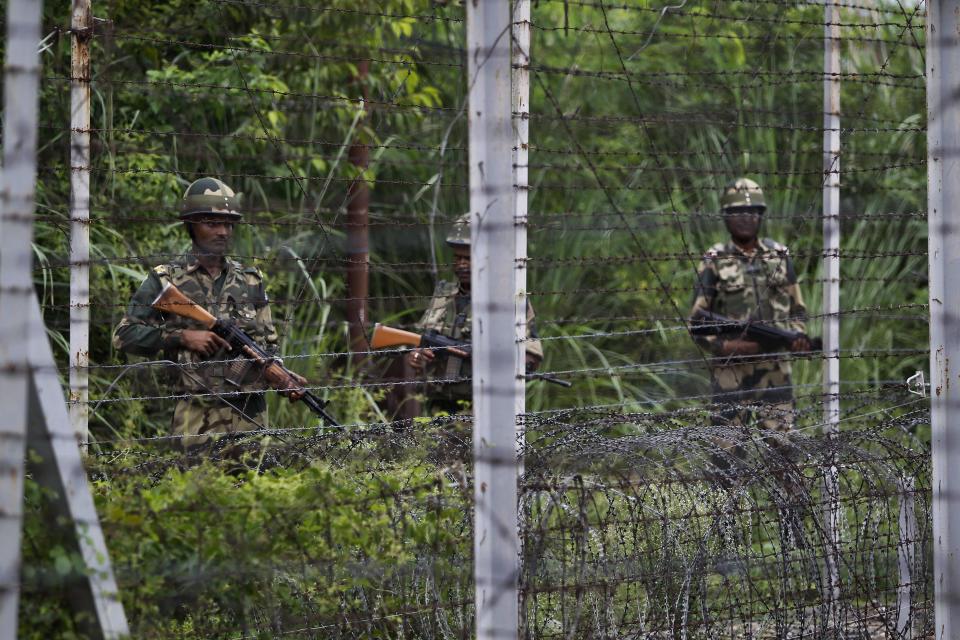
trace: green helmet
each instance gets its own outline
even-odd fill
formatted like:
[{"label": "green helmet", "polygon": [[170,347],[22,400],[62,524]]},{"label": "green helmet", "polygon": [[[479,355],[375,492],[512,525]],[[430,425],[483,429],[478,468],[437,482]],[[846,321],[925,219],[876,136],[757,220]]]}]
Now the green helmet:
[{"label": "green helmet", "polygon": [[457,218],[450,232],[446,238],[446,243],[451,246],[456,246],[471,247],[470,214],[466,213]]},{"label": "green helmet", "polygon": [[203,177],[190,184],[184,194],[181,204],[179,218],[183,220],[202,214],[214,214],[238,220],[242,217],[240,210],[242,194],[236,193],[227,185],[218,179],[210,177]]},{"label": "green helmet", "polygon": [[756,182],[747,178],[739,178],[726,186],[721,197],[721,209],[725,211],[732,208],[747,207],[755,207],[765,210],[766,206],[762,190]]}]

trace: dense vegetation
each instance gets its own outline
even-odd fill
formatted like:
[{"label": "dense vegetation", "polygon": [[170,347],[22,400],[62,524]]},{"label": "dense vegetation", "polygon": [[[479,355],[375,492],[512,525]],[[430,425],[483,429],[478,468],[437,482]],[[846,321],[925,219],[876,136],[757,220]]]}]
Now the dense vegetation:
[{"label": "dense vegetation", "polygon": [[[111,348],[110,334],[147,270],[187,245],[173,212],[186,184],[202,175],[217,175],[246,194],[248,213],[233,252],[265,270],[287,362],[318,385],[343,423],[383,423],[384,388],[375,384],[386,360],[358,372],[348,357],[296,357],[343,352],[347,347],[344,218],[348,187],[359,171],[347,159],[348,146],[362,140],[371,151],[371,320],[410,325],[419,315],[437,277],[451,277],[443,239],[450,221],[467,207],[464,12],[458,3],[404,0],[273,3],[110,0],[93,8],[100,19],[93,45],[93,216],[91,472],[124,600],[138,637],[268,637],[285,629],[340,624],[372,617],[360,627],[383,637],[442,635],[470,627],[469,464],[433,442],[459,441],[464,435],[442,421],[414,434],[378,428],[346,440],[323,432],[304,445],[281,437],[281,454],[250,472],[215,464],[183,464],[165,441],[137,441],[169,433],[168,373],[153,365],[120,371],[127,358]],[[610,404],[655,413],[696,404],[709,385],[703,364],[647,366],[696,360],[698,354],[678,321],[688,309],[696,260],[704,249],[725,236],[716,214],[721,185],[743,174],[760,181],[771,204],[763,233],[790,245],[811,315],[811,333],[819,334],[822,158],[822,7],[771,2],[701,2],[665,14],[646,0],[627,10],[548,0],[534,7],[531,130],[529,288],[546,348],[545,368],[575,380],[572,390],[530,383],[530,410]],[[874,389],[925,368],[925,160],[922,15],[894,13],[845,8],[843,31],[843,343],[845,389]],[[46,33],[61,29],[44,55],[36,284],[61,364],[67,366],[69,254],[69,5],[62,1],[45,3]],[[77,556],[44,524],[43,493],[30,485],[23,637],[66,636],[66,576],[77,575]],[[271,424],[283,428],[313,426],[302,407],[270,399]],[[811,397],[820,383],[819,359],[798,362],[795,380]],[[433,607],[442,600],[447,612],[410,620],[398,612]],[[641,427],[626,422],[605,435],[634,435]],[[806,400],[808,425],[819,421],[817,399]]]}]

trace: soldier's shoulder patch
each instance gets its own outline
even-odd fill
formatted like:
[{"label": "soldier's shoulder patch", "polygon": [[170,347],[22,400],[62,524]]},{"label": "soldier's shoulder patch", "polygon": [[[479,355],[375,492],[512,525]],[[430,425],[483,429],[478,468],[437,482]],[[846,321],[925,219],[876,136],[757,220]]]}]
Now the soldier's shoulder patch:
[{"label": "soldier's shoulder patch", "polygon": [[714,259],[720,257],[726,253],[726,246],[722,241],[711,246],[704,254],[704,259]]},{"label": "soldier's shoulder patch", "polygon": [[153,267],[152,271],[159,277],[164,278],[170,277],[171,273],[171,266],[167,264],[161,264]]},{"label": "soldier's shoulder patch", "polygon": [[760,242],[764,247],[770,251],[776,252],[785,255],[789,255],[789,251],[788,247],[779,242],[770,238],[765,238]]},{"label": "soldier's shoulder patch", "polygon": [[180,277],[183,273],[187,271],[187,265],[186,261],[178,260],[174,259],[164,264],[154,267],[153,270],[159,277],[174,280]]},{"label": "soldier's shoulder patch", "polygon": [[164,275],[171,278],[178,276],[187,270],[191,261],[190,257],[187,254],[173,255],[166,263],[156,266],[153,270],[159,275]]},{"label": "soldier's shoulder patch", "polygon": [[435,287],[434,296],[451,296],[457,293],[459,289],[458,283],[439,280]]},{"label": "soldier's shoulder patch", "polygon": [[263,290],[263,283],[264,277],[262,272],[257,267],[248,267],[246,268],[242,268],[239,272],[243,281],[247,286],[257,290]]}]

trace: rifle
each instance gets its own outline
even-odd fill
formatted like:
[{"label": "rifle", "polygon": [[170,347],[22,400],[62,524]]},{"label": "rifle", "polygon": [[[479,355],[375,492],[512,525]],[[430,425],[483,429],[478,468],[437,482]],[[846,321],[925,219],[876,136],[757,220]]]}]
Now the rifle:
[{"label": "rifle", "polygon": [[231,345],[231,356],[247,358],[261,367],[265,377],[272,387],[283,390],[297,390],[303,394],[300,400],[329,426],[341,426],[325,409],[328,403],[306,389],[299,389],[299,384],[291,371],[286,368],[275,358],[266,353],[253,339],[231,321],[218,319],[188,298],[173,284],[165,282],[162,291],[152,303],[152,307],[161,311],[173,313],[182,317],[194,320],[226,341]]},{"label": "rifle", "polygon": [[745,320],[735,320],[722,315],[701,309],[697,309],[691,318],[690,327],[690,333],[694,335],[711,335],[740,334],[759,343],[767,348],[788,347],[799,337],[807,337],[813,351],[819,351],[823,349],[822,339],[818,337],[809,337],[804,333],[780,328],[766,322],[749,319]]},{"label": "rifle", "polygon": [[[472,353],[472,347],[469,342],[459,341],[444,335],[434,330],[429,330],[420,334],[390,327],[377,323],[374,327],[370,342],[371,349],[380,349],[403,346],[407,347],[431,349],[437,351],[445,351],[452,355],[463,358],[470,358]],[[572,383],[555,377],[547,373],[528,372],[525,376],[529,379],[540,380],[568,388],[572,387]]]}]

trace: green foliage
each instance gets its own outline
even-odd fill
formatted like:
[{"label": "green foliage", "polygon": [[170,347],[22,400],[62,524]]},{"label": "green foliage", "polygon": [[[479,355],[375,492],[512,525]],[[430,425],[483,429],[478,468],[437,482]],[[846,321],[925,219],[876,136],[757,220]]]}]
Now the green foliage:
[{"label": "green foliage", "polygon": [[[121,597],[137,638],[198,637],[267,637],[300,626],[322,626],[346,617],[382,617],[382,621],[364,626],[372,637],[393,637],[406,623],[389,615],[406,608],[413,599],[437,596],[470,580],[462,561],[468,554],[469,538],[463,535],[466,511],[462,493],[448,484],[435,468],[408,458],[369,473],[317,463],[302,469],[277,469],[261,474],[254,470],[225,473],[223,468],[207,464],[184,470],[172,469],[149,481],[115,467],[117,475],[94,483],[95,497],[118,579]],[[68,585],[80,577],[81,560],[58,544],[42,521],[41,492],[31,483],[28,494],[28,548],[24,591],[44,594],[44,598],[26,598],[21,616],[26,624],[22,637],[50,637],[66,627],[65,586],[51,598],[51,584]],[[434,582],[435,596],[423,591],[422,579]]]},{"label": "green foliage", "polygon": [[[129,298],[149,268],[188,248],[188,240],[175,214],[184,186],[200,175],[217,175],[245,194],[248,224],[238,231],[233,252],[266,272],[268,292],[283,340],[283,353],[296,370],[331,387],[320,394],[338,401],[337,412],[344,422],[381,420],[377,394],[357,389],[349,363],[303,354],[344,352],[347,332],[340,300],[346,295],[341,262],[343,234],[339,225],[357,169],[346,157],[351,144],[361,141],[371,145],[371,165],[364,173],[375,193],[373,219],[407,207],[410,196],[401,190],[378,189],[378,181],[417,180],[405,164],[420,153],[410,142],[424,142],[439,134],[430,115],[462,94],[452,67],[420,66],[418,23],[402,15],[430,11],[429,1],[331,2],[312,10],[292,6],[285,17],[235,3],[169,3],[162,6],[119,0],[98,10],[98,37],[93,40],[93,131],[92,274],[91,397],[107,401],[94,407],[92,427],[95,438],[105,440],[167,434],[172,405],[124,399],[167,394],[169,380],[152,365],[123,374],[113,366],[128,359],[113,350],[109,338]],[[69,174],[64,165],[69,140],[63,123],[70,121],[63,77],[69,75],[69,39],[63,38],[45,54],[48,81],[43,84],[40,208],[46,215],[37,230],[38,286],[45,302],[46,320],[58,337],[68,331]],[[430,291],[432,285],[427,277],[404,281],[372,282],[372,294]],[[295,427],[306,420],[304,409],[271,399],[272,423]],[[69,2],[46,4],[47,21],[61,25],[69,16]],[[385,302],[371,310],[371,317],[396,317],[397,307]],[[434,40],[458,39],[459,23],[450,23],[451,33],[434,32]],[[374,239],[373,260],[396,261],[379,254],[376,245],[392,243],[396,238]],[[413,197],[415,215],[430,204],[423,194]],[[58,357],[66,364],[66,340],[59,340]]]},{"label": "green foliage", "polygon": [[[822,158],[822,7],[765,5],[733,1],[720,6],[684,7],[674,19],[669,12],[652,32],[659,9],[627,11],[549,2],[537,8],[535,22],[571,28],[534,30],[534,72],[532,81],[531,178],[530,285],[543,336],[592,334],[602,327],[615,335],[584,340],[547,341],[547,370],[592,369],[570,392],[547,385],[531,388],[527,405],[535,409],[634,401],[644,408],[664,407],[665,400],[709,393],[704,367],[683,365],[651,367],[646,364],[697,361],[700,356],[678,320],[688,312],[698,255],[727,234],[716,214],[722,185],[741,174],[760,181],[770,206],[761,232],[790,246],[811,319],[809,332],[821,334]],[[841,303],[844,310],[869,310],[843,315],[841,341],[844,350],[905,349],[909,352],[880,358],[851,355],[842,360],[842,379],[859,386],[903,379],[924,366],[927,335],[923,308],[900,306],[922,304],[926,298],[926,236],[924,219],[902,215],[925,211],[925,106],[922,88],[922,29],[881,27],[843,30],[842,127],[841,250],[843,275]],[[819,359],[795,363],[795,382],[819,385]],[[842,11],[842,23],[863,23],[855,11]],[[732,19],[694,19],[689,15],[725,15]]]},{"label": "green foliage", "polygon": [[[215,174],[246,195],[248,224],[238,230],[234,252],[264,269],[287,364],[317,384],[342,423],[382,421],[380,387],[363,388],[353,363],[326,355],[346,349],[343,217],[350,183],[362,173],[346,156],[353,141],[369,144],[372,188],[370,320],[408,324],[419,315],[436,277],[449,277],[443,227],[467,208],[464,23],[396,17],[407,14],[461,17],[461,5],[423,0],[334,0],[318,4],[290,2],[271,8],[227,2],[113,0],[95,11],[105,22],[94,41],[92,379],[94,455],[120,459],[97,477],[97,500],[137,638],[268,636],[297,624],[373,613],[369,637],[426,637],[429,632],[388,616],[414,604],[469,600],[469,504],[447,484],[463,472],[426,464],[428,446],[402,452],[361,439],[341,458],[355,462],[231,474],[209,465],[150,474],[149,456],[130,439],[168,435],[172,402],[136,399],[168,394],[170,380],[156,366],[117,370],[127,357],[112,350],[109,334],[147,270],[188,245],[174,211],[184,187],[198,175]],[[527,385],[530,410],[614,403],[659,413],[708,392],[707,373],[679,320],[687,313],[697,256],[726,235],[715,216],[721,185],[741,173],[759,180],[771,205],[763,233],[790,244],[812,319],[810,333],[820,334],[822,133],[822,7],[730,2],[721,11],[742,20],[703,18],[720,8],[692,7],[658,21],[660,5],[636,3],[643,11],[606,10],[563,1],[536,5],[533,23],[556,28],[534,29],[531,133],[529,285],[549,370],[588,370],[569,391],[538,382]],[[925,152],[923,93],[906,80],[867,82],[870,73],[905,79],[924,73],[921,52],[897,27],[877,26],[873,45],[855,39],[844,46],[844,127],[842,196],[843,307],[891,309],[884,315],[844,315],[842,345],[852,350],[925,349],[925,227],[922,219],[889,216],[924,210]],[[62,37],[44,56],[36,283],[61,366],[67,364],[69,219],[69,41]],[[49,526],[43,492],[29,482],[23,637],[72,637],[81,631],[65,602],[79,566],[66,536]],[[861,387],[904,378],[926,360],[914,351],[884,358],[844,358],[842,378]],[[667,530],[649,530],[630,550],[642,557],[655,550],[688,559],[697,545],[664,546]],[[303,407],[270,397],[272,427],[314,427]],[[667,525],[690,512],[690,504],[654,486],[652,494]],[[575,548],[592,558],[610,532],[596,539],[565,542],[543,553],[552,560]],[[67,27],[69,2],[45,2],[46,23]],[[796,365],[796,383],[819,385],[819,360]],[[433,624],[470,630],[468,605]],[[601,521],[624,504],[592,504],[588,520]],[[675,584],[643,596],[658,602],[676,595]],[[697,503],[705,514],[718,500],[705,488]],[[626,423],[604,435],[632,434],[640,427]],[[842,21],[863,21],[851,9]]]}]

